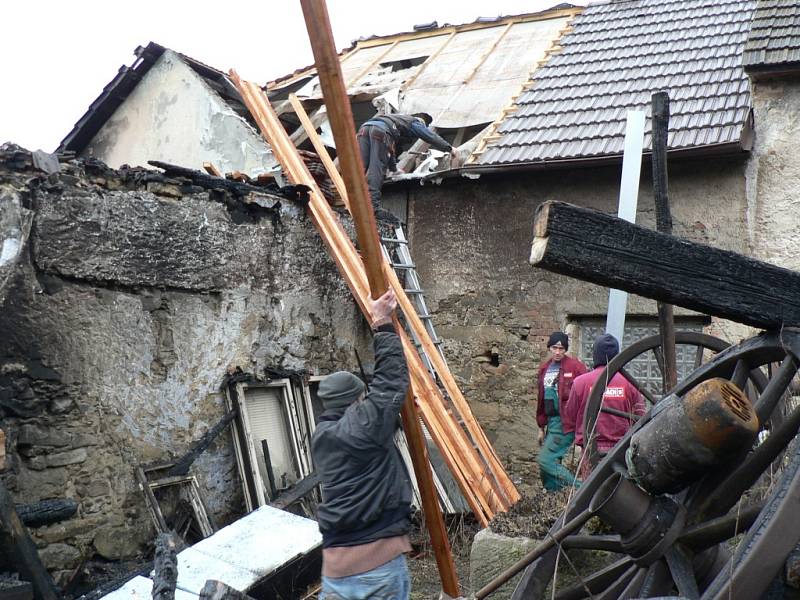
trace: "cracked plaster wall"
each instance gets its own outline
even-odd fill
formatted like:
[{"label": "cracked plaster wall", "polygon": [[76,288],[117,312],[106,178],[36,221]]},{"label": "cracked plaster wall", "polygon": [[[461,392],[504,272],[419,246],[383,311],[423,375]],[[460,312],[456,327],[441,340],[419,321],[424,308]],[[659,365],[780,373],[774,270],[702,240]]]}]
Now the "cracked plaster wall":
[{"label": "cracked plaster wall", "polygon": [[796,238],[797,225],[800,221],[800,108],[800,80],[796,77],[753,83],[753,105],[756,128],[755,142],[748,170],[749,229],[751,249],[755,257],[789,269],[800,270],[800,255]]},{"label": "cracked plaster wall", "polygon": [[[146,550],[155,533],[134,477],[134,466],[178,457],[225,413],[219,386],[230,364],[258,375],[266,366],[320,374],[351,365],[354,345],[364,354],[369,352],[367,330],[345,285],[303,209],[284,199],[272,213],[235,222],[225,205],[204,190],[180,197],[173,186],[152,187],[170,195],[123,187],[113,177],[86,177],[77,162],[66,167],[69,173],[48,177],[29,171],[9,171],[0,163],[4,195],[35,215],[29,245],[8,279],[0,320],[0,427],[7,433],[10,467],[2,476],[17,502],[28,503],[51,497],[71,497],[80,503],[77,516],[64,522],[33,530],[47,566],[59,577],[66,577],[83,557],[128,558]],[[244,504],[228,430],[192,466],[214,516],[223,523],[241,513]]]},{"label": "cracked plaster wall", "polygon": [[[480,422],[515,480],[525,485],[540,485],[536,464],[535,388],[538,364],[546,357],[546,339],[552,331],[566,327],[573,318],[583,316],[606,316],[608,289],[537,269],[529,264],[534,212],[542,200],[559,200],[615,213],[619,186],[619,167],[481,177],[476,181],[448,180],[441,185],[420,185],[414,182],[383,190],[388,202],[408,199],[411,249],[437,332],[443,339],[447,360]],[[697,162],[670,162],[669,187],[676,236],[739,252],[747,252],[745,172],[745,157],[723,160],[704,159],[700,168]],[[649,166],[644,166],[640,186],[637,223],[655,229],[655,217]],[[747,331],[731,322],[714,320],[708,331],[735,341]],[[628,315],[656,315],[655,302],[629,295]],[[499,365],[491,364],[491,350],[498,352]],[[676,314],[689,313],[678,308]]]},{"label": "cracked plaster wall", "polygon": [[131,93],[88,144],[83,155],[92,156],[115,168],[125,164],[136,166],[147,166],[147,160],[157,160],[199,170],[205,161],[211,162],[224,173],[238,170],[253,176],[264,172],[268,166],[274,163],[270,149],[261,137],[244,119],[234,112],[214,90],[174,52],[166,50]]}]

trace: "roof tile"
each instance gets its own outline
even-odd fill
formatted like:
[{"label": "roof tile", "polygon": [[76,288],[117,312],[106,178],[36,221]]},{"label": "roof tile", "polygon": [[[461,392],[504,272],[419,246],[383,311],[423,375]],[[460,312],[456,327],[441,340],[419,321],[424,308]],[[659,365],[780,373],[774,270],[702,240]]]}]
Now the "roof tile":
[{"label": "roof tile", "polygon": [[[741,68],[741,56],[757,0],[631,0],[624,2],[607,2],[590,5],[574,19],[572,30],[560,39],[561,51],[535,72],[533,84],[517,98],[517,110],[508,114],[496,129],[500,138],[489,144],[477,160],[478,165],[506,164],[621,154],[628,109],[650,110],[651,94],[664,89],[670,93],[671,111],[669,142],[670,149],[739,142],[750,108],[749,81]],[[646,142],[651,143],[649,121],[646,127]]]}]

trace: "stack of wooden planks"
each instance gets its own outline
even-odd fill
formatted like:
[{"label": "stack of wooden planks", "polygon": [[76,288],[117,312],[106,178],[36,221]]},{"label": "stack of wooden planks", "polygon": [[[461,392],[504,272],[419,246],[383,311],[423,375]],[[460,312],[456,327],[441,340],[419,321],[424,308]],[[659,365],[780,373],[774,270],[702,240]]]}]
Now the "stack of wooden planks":
[{"label": "stack of wooden planks", "polygon": [[[445,363],[442,359],[391,266],[384,260],[384,274],[396,294],[407,323],[413,330],[431,361],[444,389],[447,400],[427,369],[407,334],[400,332],[409,366],[412,388],[422,418],[467,501],[480,523],[485,527],[494,515],[511,507],[520,497],[467,403]],[[325,200],[315,181],[281,123],[263,91],[255,84],[240,79],[234,70],[229,74],[291,184],[304,184],[311,189],[308,209],[312,220],[349,287],[358,305],[369,321],[373,320],[369,311],[370,290],[364,266],[358,252],[333,211]],[[299,102],[295,99],[292,103],[302,122],[308,121],[310,128],[307,132],[324,163],[343,201],[348,205],[347,194],[340,177]]]}]

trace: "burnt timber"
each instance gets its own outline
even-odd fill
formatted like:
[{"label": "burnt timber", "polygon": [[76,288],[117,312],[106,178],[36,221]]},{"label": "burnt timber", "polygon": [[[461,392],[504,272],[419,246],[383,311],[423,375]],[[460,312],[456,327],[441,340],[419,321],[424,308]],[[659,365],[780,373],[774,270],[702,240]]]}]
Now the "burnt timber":
[{"label": "burnt timber", "polygon": [[617,288],[649,298],[764,329],[775,329],[800,325],[800,273],[724,250],[684,240],[629,223],[610,215],[565,203],[552,201],[541,204],[535,215],[534,234],[530,263],[540,268],[600,285]]}]

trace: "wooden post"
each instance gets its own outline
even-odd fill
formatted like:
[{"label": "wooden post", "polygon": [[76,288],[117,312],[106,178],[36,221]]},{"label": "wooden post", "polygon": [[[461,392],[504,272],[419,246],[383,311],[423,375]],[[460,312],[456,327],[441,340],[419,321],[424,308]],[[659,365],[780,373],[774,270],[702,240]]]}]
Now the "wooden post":
[{"label": "wooden post", "polygon": [[[351,106],[346,91],[326,6],[324,0],[300,0],[332,129],[345,185],[372,296],[375,300],[387,290],[387,283],[383,272],[381,247],[362,164],[356,140]],[[454,597],[459,595],[458,579],[443,518],[440,511],[427,455],[427,451],[412,393],[410,387],[401,413],[411,456],[422,500],[424,516],[434,550],[444,593]]]},{"label": "wooden post", "polygon": [[4,431],[0,428],[0,473],[5,469],[6,457],[5,438],[6,440]]},{"label": "wooden post", "polygon": [[152,593],[152,600],[174,600],[178,574],[177,553],[175,540],[171,533],[159,533],[155,545],[154,570]]},{"label": "wooden post", "polygon": [[199,600],[254,600],[252,597],[229,586],[222,582],[214,580],[207,580],[200,593]]},{"label": "wooden post", "polygon": [[[667,92],[659,92],[652,95],[652,173],[657,225],[657,231],[672,235],[672,221],[668,195],[667,150],[669,115],[669,97]],[[657,305],[662,352],[664,357],[663,390],[665,394],[677,385],[677,371],[673,306],[658,301]]]},{"label": "wooden post", "polygon": [[8,534],[14,560],[23,577],[33,583],[35,600],[59,600],[61,596],[52,578],[41,562],[35,545],[28,531],[21,521],[2,480],[0,480],[0,531]]}]

